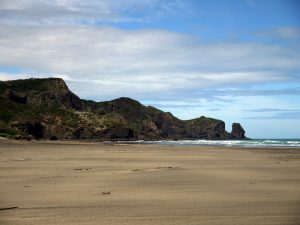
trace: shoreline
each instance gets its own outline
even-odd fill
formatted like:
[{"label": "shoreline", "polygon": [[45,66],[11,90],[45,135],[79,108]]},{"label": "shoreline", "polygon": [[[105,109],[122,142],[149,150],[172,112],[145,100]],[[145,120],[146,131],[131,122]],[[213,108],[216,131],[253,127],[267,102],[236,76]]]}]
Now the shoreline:
[{"label": "shoreline", "polygon": [[[39,139],[27,140],[18,140],[3,138],[0,139],[0,144],[3,143],[28,144],[32,143],[49,144],[62,144],[60,145],[69,144],[90,144],[113,145],[123,144],[130,145],[145,145],[168,146],[178,146],[201,147],[199,148],[206,147],[220,148],[231,149],[229,148],[238,149],[266,149],[264,150],[271,149],[269,150],[276,149],[280,150],[289,149],[300,150],[300,144],[300,139],[259,139],[237,140],[177,140],[160,140],[156,141],[138,140],[133,141],[125,140],[127,141],[121,140],[106,140],[84,139],[75,139],[53,140],[44,140]],[[261,145],[257,144],[253,145],[245,143],[245,144],[239,142],[248,141],[250,140],[254,142],[258,140],[265,140],[270,141],[279,140],[277,141],[284,140],[291,140],[289,141],[297,140],[299,144],[294,146],[292,145],[261,144]],[[238,144],[233,143],[237,142]]]}]

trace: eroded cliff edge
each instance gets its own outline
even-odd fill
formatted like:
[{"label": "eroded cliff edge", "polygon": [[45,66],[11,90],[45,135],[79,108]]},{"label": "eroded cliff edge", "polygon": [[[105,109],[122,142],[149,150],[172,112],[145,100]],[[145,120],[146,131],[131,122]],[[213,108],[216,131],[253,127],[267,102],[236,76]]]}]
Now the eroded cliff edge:
[{"label": "eroded cliff edge", "polygon": [[123,97],[111,101],[99,102],[90,101],[81,99],[69,90],[66,84],[62,79],[56,78],[49,78],[45,79],[29,79],[0,82],[0,135],[17,139],[25,138],[60,139],[88,139],[111,140],[135,140],[139,139],[148,140],[173,139],[246,139],[244,130],[240,124],[236,123],[232,124],[232,132],[228,133],[225,129],[225,123],[220,120],[202,116],[198,118],[190,120],[181,120],[172,115],[170,112],[164,112],[151,106],[146,106],[133,99]]}]

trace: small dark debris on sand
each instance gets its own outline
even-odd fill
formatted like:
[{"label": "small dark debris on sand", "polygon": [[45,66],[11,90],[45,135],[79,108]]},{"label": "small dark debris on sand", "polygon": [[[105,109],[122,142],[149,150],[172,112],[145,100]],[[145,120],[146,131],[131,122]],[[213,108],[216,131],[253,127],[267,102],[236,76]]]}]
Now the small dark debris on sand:
[{"label": "small dark debris on sand", "polygon": [[102,195],[110,195],[112,193],[109,191],[107,192],[102,192]]},{"label": "small dark debris on sand", "polygon": [[174,169],[178,167],[167,166],[169,167],[157,167],[153,169]]},{"label": "small dark debris on sand", "polygon": [[4,208],[0,208],[0,210],[7,210],[18,209],[18,207],[8,207]]},{"label": "small dark debris on sand", "polygon": [[93,168],[74,168],[76,169],[72,169],[75,170],[81,171],[84,170],[91,170]]}]

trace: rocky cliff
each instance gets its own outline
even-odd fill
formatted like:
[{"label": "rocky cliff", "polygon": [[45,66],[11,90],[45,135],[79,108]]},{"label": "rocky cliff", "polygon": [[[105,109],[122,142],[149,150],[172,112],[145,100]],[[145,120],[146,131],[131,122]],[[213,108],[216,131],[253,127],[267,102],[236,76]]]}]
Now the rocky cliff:
[{"label": "rocky cliff", "polygon": [[17,139],[22,138],[65,139],[97,139],[102,140],[121,139],[131,140],[142,139],[147,140],[170,139],[243,139],[245,132],[240,124],[234,123],[231,134],[225,131],[225,122],[213,118],[201,117],[190,120],[180,120],[168,112],[164,112],[151,106],[145,106],[135,100],[128,98],[120,98],[110,101],[102,102],[98,102],[83,100],[70,91],[65,83],[62,79],[54,78],[46,79],[31,79],[0,82],[0,135]]}]

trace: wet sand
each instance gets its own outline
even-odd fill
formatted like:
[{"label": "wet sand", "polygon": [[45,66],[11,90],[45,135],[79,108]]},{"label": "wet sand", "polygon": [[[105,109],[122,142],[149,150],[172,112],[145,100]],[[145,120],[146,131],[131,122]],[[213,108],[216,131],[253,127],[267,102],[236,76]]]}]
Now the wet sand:
[{"label": "wet sand", "polygon": [[209,224],[220,225],[300,225],[300,149],[281,150],[277,149],[238,149],[215,147],[170,146],[146,145],[108,145],[97,143],[67,142],[16,142],[0,140],[0,224],[11,225],[79,224],[116,225],[120,224],[143,225],[205,225]]}]

